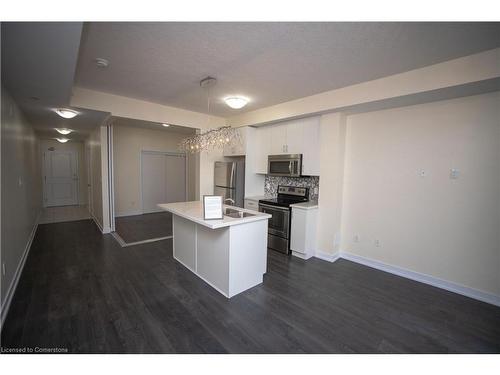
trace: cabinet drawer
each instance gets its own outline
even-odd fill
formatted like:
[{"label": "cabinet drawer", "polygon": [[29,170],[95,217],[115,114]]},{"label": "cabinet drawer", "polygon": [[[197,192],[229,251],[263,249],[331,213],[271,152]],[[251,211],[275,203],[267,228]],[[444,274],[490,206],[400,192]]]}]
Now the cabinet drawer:
[{"label": "cabinet drawer", "polygon": [[247,209],[258,211],[258,201],[247,199],[245,199],[244,204],[244,208]]}]

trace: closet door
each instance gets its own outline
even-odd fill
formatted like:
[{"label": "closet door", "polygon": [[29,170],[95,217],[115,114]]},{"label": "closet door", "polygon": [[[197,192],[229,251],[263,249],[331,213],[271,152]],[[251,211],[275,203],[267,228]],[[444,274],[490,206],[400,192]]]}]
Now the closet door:
[{"label": "closet door", "polygon": [[179,155],[165,154],[166,166],[166,179],[165,192],[166,198],[165,203],[179,202],[186,201],[186,159],[185,155]]},{"label": "closet door", "polygon": [[142,197],[143,213],[157,212],[161,211],[157,206],[158,203],[166,203],[166,187],[167,173],[165,165],[165,154],[159,153],[142,152]]}]

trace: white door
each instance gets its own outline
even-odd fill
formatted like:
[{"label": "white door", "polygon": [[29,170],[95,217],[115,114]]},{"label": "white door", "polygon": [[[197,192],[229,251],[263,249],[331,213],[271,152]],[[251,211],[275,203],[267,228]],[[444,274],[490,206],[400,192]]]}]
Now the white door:
[{"label": "white door", "polygon": [[186,201],[186,159],[184,154],[171,154],[156,152],[143,151],[141,160],[142,176],[141,187],[142,185],[142,201],[143,213],[161,212],[157,205],[161,203],[169,203],[173,202]]},{"label": "white door", "polygon": [[165,203],[179,202],[186,201],[186,160],[185,155],[169,155],[165,155],[166,161],[166,190]]},{"label": "white door", "polygon": [[142,152],[142,194],[143,212],[146,213],[157,212],[161,210],[157,206],[158,203],[165,203],[166,191],[165,187],[166,181],[165,155],[160,153],[150,153]]},{"label": "white door", "polygon": [[53,206],[78,205],[78,174],[77,155],[76,151],[71,150],[69,151],[48,151],[44,152],[44,187],[45,207]]}]

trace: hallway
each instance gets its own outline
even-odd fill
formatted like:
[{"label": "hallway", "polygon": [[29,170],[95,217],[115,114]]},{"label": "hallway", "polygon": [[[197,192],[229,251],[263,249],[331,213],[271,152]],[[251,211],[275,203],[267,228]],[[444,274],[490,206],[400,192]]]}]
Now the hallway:
[{"label": "hallway", "polygon": [[56,223],[63,222],[76,221],[85,219],[89,219],[91,217],[87,206],[81,206],[77,205],[75,206],[44,207],[41,212],[39,222],[39,224]]}]

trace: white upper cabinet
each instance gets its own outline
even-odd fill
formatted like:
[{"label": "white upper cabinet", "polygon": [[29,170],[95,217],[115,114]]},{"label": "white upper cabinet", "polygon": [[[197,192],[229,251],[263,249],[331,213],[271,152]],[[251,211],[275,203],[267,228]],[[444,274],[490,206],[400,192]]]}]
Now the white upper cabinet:
[{"label": "white upper cabinet", "polygon": [[276,124],[268,127],[270,131],[271,145],[271,150],[270,154],[272,155],[283,154],[287,154],[286,147],[286,134],[287,128],[286,124]]},{"label": "white upper cabinet", "polygon": [[267,174],[267,161],[268,155],[289,154],[303,154],[303,162],[302,175],[319,176],[320,150],[320,129],[318,117],[312,117],[273,125],[257,127],[255,134],[256,139],[255,146],[255,156],[254,173]]},{"label": "white upper cabinet", "polygon": [[299,154],[303,153],[304,149],[303,144],[304,146],[304,136],[307,136],[307,130],[305,127],[303,122],[299,121],[295,121],[286,125],[286,136],[285,153],[290,154]]},{"label": "white upper cabinet", "polygon": [[223,150],[223,156],[227,157],[236,156],[242,156],[246,155],[246,139],[247,127],[242,127],[237,129],[237,130],[239,134],[239,140],[235,141],[232,145],[228,146],[225,146]]},{"label": "white upper cabinet", "polygon": [[271,150],[271,127],[258,127],[255,132],[255,141],[253,150],[254,152],[254,173],[267,174],[267,163],[268,155],[272,153]]},{"label": "white upper cabinet", "polygon": [[302,174],[309,176],[320,176],[320,125],[319,118],[316,118],[303,119],[302,128],[303,132],[302,139],[301,153],[303,154],[302,169]]}]

